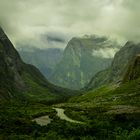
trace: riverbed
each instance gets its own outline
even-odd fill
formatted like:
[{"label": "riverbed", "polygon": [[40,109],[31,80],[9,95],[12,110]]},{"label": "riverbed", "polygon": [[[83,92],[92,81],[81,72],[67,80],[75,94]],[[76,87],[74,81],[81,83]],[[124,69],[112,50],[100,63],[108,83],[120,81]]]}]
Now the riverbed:
[{"label": "riverbed", "polygon": [[[65,115],[64,111],[66,111],[64,109],[60,108],[53,108],[55,111],[56,109],[57,115],[60,119],[65,120],[69,122],[75,123],[84,124],[84,122],[79,122],[81,121],[74,120]],[[47,125],[50,123],[51,123],[52,119],[48,117],[50,116],[48,115],[44,116],[42,116],[34,119],[31,121],[34,121],[38,124],[42,126]]]},{"label": "riverbed", "polygon": [[72,119],[65,115],[64,111],[66,111],[64,109],[60,108],[52,108],[56,110],[57,114],[57,115],[60,119],[65,120],[69,122],[76,123],[80,123],[80,124],[84,122],[77,121]]}]

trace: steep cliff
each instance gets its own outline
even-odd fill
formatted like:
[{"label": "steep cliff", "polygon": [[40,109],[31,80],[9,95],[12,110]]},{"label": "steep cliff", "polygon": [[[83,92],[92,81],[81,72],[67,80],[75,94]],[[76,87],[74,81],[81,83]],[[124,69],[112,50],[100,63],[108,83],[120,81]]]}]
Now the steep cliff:
[{"label": "steep cliff", "polygon": [[136,80],[136,79],[140,78],[140,54],[136,55],[135,57],[130,64],[126,73],[124,77],[123,82],[127,82],[132,80]]},{"label": "steep cliff", "polygon": [[63,50],[56,48],[41,49],[33,47],[29,47],[30,49],[29,48],[28,50],[28,45],[26,46],[19,46],[17,49],[20,55],[24,62],[29,63],[27,64],[31,64],[37,67],[47,79],[50,77],[54,70],[56,66],[60,61],[62,57],[63,53]]},{"label": "steep cliff", "polygon": [[79,89],[85,86],[96,73],[102,70],[107,68],[111,63],[113,58],[113,54],[121,47],[117,44],[117,42],[111,40],[106,37],[102,37],[94,35],[92,36],[86,36],[79,38],[72,38],[69,42],[65,50],[64,49],[64,54],[62,59],[58,65],[57,65],[55,70],[50,79],[52,83],[54,83],[57,85],[69,88],[75,89]]},{"label": "steep cliff", "polygon": [[136,44],[132,42],[127,42],[116,54],[113,61],[111,66],[107,69],[98,73],[95,75],[87,86],[86,88],[90,89],[98,87],[102,85],[109,84],[118,84],[122,83],[123,80],[125,76],[128,71],[130,64],[132,64],[133,61],[136,55],[140,54],[140,44]]},{"label": "steep cliff", "polygon": [[0,99],[4,99],[19,98],[24,99],[24,98],[28,99],[37,100],[48,100],[59,99],[59,97],[64,97],[69,96],[73,92],[68,90],[60,88],[49,83],[45,78],[40,72],[38,69],[31,65],[27,64],[24,63],[20,57],[18,53],[13,46],[11,42],[8,38],[4,32],[2,28],[0,28]]}]

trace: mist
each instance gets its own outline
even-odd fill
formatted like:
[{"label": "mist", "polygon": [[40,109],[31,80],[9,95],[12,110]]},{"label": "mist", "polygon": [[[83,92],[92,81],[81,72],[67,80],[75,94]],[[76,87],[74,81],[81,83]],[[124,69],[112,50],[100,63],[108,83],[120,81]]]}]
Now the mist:
[{"label": "mist", "polygon": [[[13,1],[5,0],[0,0],[0,24],[8,35],[14,44],[20,44],[20,42],[30,43],[40,48],[55,47],[64,48],[70,39],[75,36],[81,36],[87,34],[95,34],[108,36],[117,39],[120,43],[130,40],[138,42],[140,37],[140,29],[139,27],[140,23],[140,19],[138,19],[140,11],[139,7],[140,7],[140,0],[89,0],[91,1],[83,0],[11,0]],[[49,42],[45,43],[49,40]]]}]

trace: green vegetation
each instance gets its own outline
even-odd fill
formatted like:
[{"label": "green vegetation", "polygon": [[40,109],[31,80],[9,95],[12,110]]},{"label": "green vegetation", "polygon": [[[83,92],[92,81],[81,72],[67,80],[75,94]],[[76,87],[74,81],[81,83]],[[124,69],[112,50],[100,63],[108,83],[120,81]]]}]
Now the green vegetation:
[{"label": "green vegetation", "polygon": [[[71,98],[68,102],[56,105],[55,106],[64,108],[67,116],[75,120],[86,122],[83,124],[78,124],[67,122],[58,118],[55,111],[52,107],[44,104],[33,102],[19,102],[15,101],[7,102],[1,102],[0,117],[0,139],[13,140],[20,139],[27,140],[25,139],[38,140],[44,140],[48,139],[52,140],[56,140],[56,138],[59,140],[103,140],[101,139],[108,140],[139,140],[140,136],[140,109],[139,98],[140,100],[139,87],[140,79],[137,80],[126,83],[119,87],[111,86],[105,86],[100,88],[78,96]],[[32,119],[44,115],[48,115],[54,120],[46,126],[40,126],[34,122],[31,121]]]},{"label": "green vegetation", "polygon": [[[121,47],[114,41],[109,39],[109,38],[101,36],[95,36],[97,35],[93,36],[88,36],[79,38],[77,37],[71,39],[68,44],[64,51],[64,54],[61,61],[57,64],[55,69],[50,78],[51,82],[62,87],[65,87],[71,89],[79,89],[83,88],[86,84],[88,84],[90,80],[96,73],[109,67],[113,59],[113,55],[112,57],[108,56],[108,50],[110,53],[110,51],[113,47],[115,51]],[[101,56],[104,51],[107,51],[107,56]]]},{"label": "green vegetation", "polygon": [[54,70],[55,66],[59,63],[62,57],[63,51],[63,50],[57,48],[53,48],[41,49],[34,47],[24,44],[25,45],[19,44],[18,43],[18,48],[17,48],[19,53],[21,57],[24,61],[25,62],[33,65],[37,67],[43,74],[48,79],[51,75]]},{"label": "green vegetation", "polygon": [[[89,89],[91,89],[99,87],[109,83],[114,83],[116,84],[121,83],[125,80],[135,80],[132,78],[138,78],[139,74],[139,57],[138,57],[140,53],[140,45],[139,43],[137,44],[133,42],[128,41],[115,55],[112,63],[110,67],[105,70],[100,72],[95,75],[87,86],[86,88]],[[132,77],[131,78],[129,74],[129,78],[128,76],[129,72],[131,75]],[[138,74],[136,75],[135,75],[136,73]],[[133,73],[134,75],[133,76],[132,75]]]},{"label": "green vegetation", "polygon": [[[138,80],[131,81],[124,84],[119,87],[111,86],[104,86],[95,90],[84,93],[81,95],[71,98],[68,103],[56,105],[59,107],[65,108],[65,112],[67,116],[71,117],[72,119],[80,121],[84,121],[90,129],[94,129],[98,131],[94,133],[94,139],[121,140],[125,139],[128,140],[138,140],[140,137],[140,102],[139,104],[140,98],[140,86],[139,88],[140,79],[136,79]],[[93,137],[90,133],[88,136]]]},{"label": "green vegetation", "polygon": [[28,85],[28,90],[25,92],[23,93],[25,94],[27,99],[29,100],[40,101],[44,100],[46,101],[57,100],[55,99],[59,98],[59,94],[58,96],[54,94],[51,93],[48,89],[44,87],[39,85],[39,84],[35,82],[30,78],[32,78],[28,73],[24,73],[23,77],[26,85]]},{"label": "green vegetation", "polygon": [[[55,140],[57,139],[60,140],[103,140],[101,139],[108,140],[124,140],[122,139],[131,140],[139,140],[140,136],[140,127],[139,129],[140,124],[139,120],[140,114],[135,113],[131,114],[105,114],[107,108],[99,107],[90,107],[86,109],[82,107],[66,107],[66,114],[73,118],[80,119],[86,123],[84,124],[78,124],[67,122],[58,118],[55,111],[51,109],[51,106],[47,106],[42,104],[22,102],[11,101],[9,102],[1,103],[0,116],[0,139],[9,140],[25,140],[29,139],[34,140],[48,140],[46,139]],[[43,115],[48,115],[54,120],[46,126],[40,126],[31,120],[36,117],[42,116]]]},{"label": "green vegetation", "polygon": [[[53,85],[48,82],[39,71],[38,69],[31,65],[24,64],[20,58],[20,57],[7,37],[0,27],[0,96],[0,140],[70,140],[136,140],[140,140],[140,89],[139,66],[139,58],[134,61],[134,65],[128,69],[127,75],[126,73],[127,69],[121,69],[126,75],[124,79],[123,84],[119,85],[107,84],[97,89],[89,91],[83,91],[81,95],[73,97],[66,102],[68,97],[79,94],[80,92],[64,89]],[[71,123],[60,119],[57,115],[53,107],[61,107],[65,109],[65,113],[69,118],[85,123]],[[52,119],[51,123],[46,126],[40,126],[33,120],[37,117],[45,116],[44,115]],[[120,68],[124,64],[118,65],[117,61],[122,59],[121,54],[115,62],[114,70],[110,72],[117,78],[121,72],[117,69],[117,72],[115,68]],[[99,79],[99,82],[102,76],[106,79],[106,74],[111,73],[107,70],[105,75],[101,71]],[[79,66],[79,59],[75,58],[74,65]],[[97,45],[102,40],[106,38],[96,38]],[[131,55],[132,43],[127,43]],[[67,76],[76,76],[72,73],[68,73]],[[134,46],[139,50],[139,45]],[[123,56],[130,57],[127,53]],[[132,51],[137,52],[137,49],[135,49]],[[83,73],[79,74],[83,77]],[[91,43],[87,45],[90,47]],[[101,81],[101,82],[105,82],[106,80]],[[82,78],[82,83],[84,82]]]}]

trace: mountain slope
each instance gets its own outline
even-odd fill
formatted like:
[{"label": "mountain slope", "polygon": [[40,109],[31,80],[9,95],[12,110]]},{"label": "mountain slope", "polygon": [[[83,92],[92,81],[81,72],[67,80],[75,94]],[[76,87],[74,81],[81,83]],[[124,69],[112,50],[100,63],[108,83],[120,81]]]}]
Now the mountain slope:
[{"label": "mountain slope", "polygon": [[38,69],[31,65],[27,64],[24,63],[21,59],[18,53],[15,49],[10,41],[2,29],[1,27],[0,29],[0,99],[21,98],[25,97],[26,98],[36,100],[52,100],[61,97],[63,98],[72,94],[72,91],[60,88],[49,83],[40,72]]},{"label": "mountain slope", "polygon": [[84,36],[86,37],[77,38],[73,38],[68,44],[64,52],[63,58],[62,59],[58,65],[57,65],[55,70],[50,79],[52,83],[54,83],[57,85],[69,88],[75,89],[79,89],[83,87],[84,87],[84,85],[88,83],[91,78],[92,77],[98,72],[106,68],[111,64],[113,56],[112,54],[116,52],[119,48],[120,46],[114,41],[112,41],[105,37],[91,36]]},{"label": "mountain slope", "polygon": [[89,83],[86,87],[88,89],[92,89],[98,87],[102,85],[109,84],[118,84],[122,83],[124,77],[128,69],[130,64],[132,63],[134,59],[137,54],[140,54],[140,44],[136,44],[132,42],[128,42],[124,45],[125,46],[121,48],[120,51],[117,52],[111,65],[109,68],[96,74]]},{"label": "mountain slope", "polygon": [[[41,49],[37,48],[39,49],[32,47],[33,48],[29,47],[30,48],[29,50],[27,47],[29,46],[24,47],[26,46],[21,46],[17,48],[19,53],[21,57],[25,62],[33,65],[37,67],[47,79],[50,77],[53,72],[55,67],[60,61],[62,57],[63,51],[61,49],[53,48],[45,49]],[[25,48],[26,48],[27,48],[26,50]]]},{"label": "mountain slope", "polygon": [[22,61],[20,58],[20,57],[13,47],[10,41],[5,34],[1,28],[0,29],[0,68],[0,82],[1,96],[3,95],[5,97],[12,96],[12,92],[19,89],[19,90],[23,88],[25,86],[23,80],[21,78],[20,74],[22,71],[23,62]]},{"label": "mountain slope", "polygon": [[129,81],[138,79],[140,76],[140,54],[139,54],[137,55],[136,55],[134,59],[131,64],[130,64],[126,73],[124,77],[123,82],[129,82]]},{"label": "mountain slope", "polygon": [[128,65],[128,69],[123,71],[126,71],[123,83],[120,84],[119,87],[114,86],[110,85],[106,85],[99,87],[96,89],[91,90],[83,92],[82,94],[71,98],[68,102],[63,104],[57,105],[57,107],[65,108],[65,114],[72,119],[84,122],[89,125],[89,129],[85,129],[90,131],[95,130],[90,134],[94,134],[94,138],[90,138],[93,139],[96,137],[96,139],[114,140],[118,139],[123,140],[123,139],[130,140],[139,140],[140,138],[140,83],[140,58],[138,54]]}]

